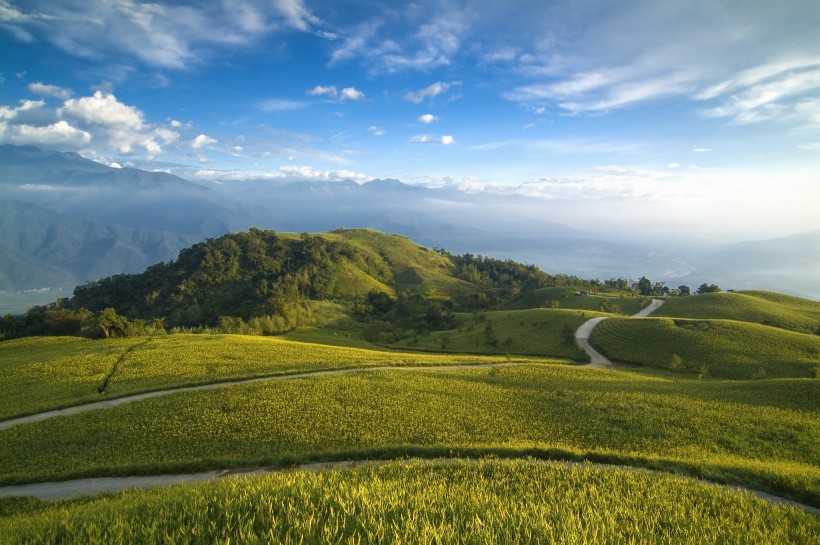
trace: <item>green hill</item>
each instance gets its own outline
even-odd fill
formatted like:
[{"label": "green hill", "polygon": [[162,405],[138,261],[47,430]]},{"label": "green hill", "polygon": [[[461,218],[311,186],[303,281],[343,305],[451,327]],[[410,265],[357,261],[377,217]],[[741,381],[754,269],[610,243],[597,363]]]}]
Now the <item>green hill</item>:
[{"label": "green hill", "polygon": [[701,320],[660,318],[628,319],[612,319],[601,322],[593,331],[591,338],[593,345],[613,361],[636,364],[666,369],[673,354],[679,356],[689,372],[695,372],[703,366],[708,367],[708,374],[715,377],[746,380],[754,378],[814,377],[820,367],[820,336],[794,332],[758,324],[728,320]]},{"label": "green hill", "polygon": [[665,304],[656,312],[654,316],[661,316],[679,318],[736,320],[761,324],[804,333],[815,333],[820,331],[820,302],[764,291],[732,292],[710,293],[688,297],[668,298]]}]

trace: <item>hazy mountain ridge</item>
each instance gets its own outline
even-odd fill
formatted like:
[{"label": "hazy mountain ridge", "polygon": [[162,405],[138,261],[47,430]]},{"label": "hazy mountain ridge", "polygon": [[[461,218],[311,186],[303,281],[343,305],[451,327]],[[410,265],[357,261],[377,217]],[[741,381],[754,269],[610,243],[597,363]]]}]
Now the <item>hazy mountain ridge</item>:
[{"label": "hazy mountain ridge", "polygon": [[[0,199],[27,202],[73,219],[100,222],[136,230],[167,231],[188,242],[254,227],[285,232],[322,232],[342,227],[365,228],[401,234],[424,246],[445,248],[451,252],[491,255],[535,264],[548,272],[573,274],[587,278],[636,277],[645,275],[673,286],[711,282],[733,289],[762,288],[820,299],[820,233],[807,233],[770,241],[755,241],[721,246],[659,238],[639,241],[613,233],[602,235],[587,231],[585,225],[568,226],[551,221],[547,203],[517,195],[497,195],[408,185],[394,179],[375,180],[364,184],[353,182],[259,180],[248,182],[194,183],[170,174],[130,168],[113,168],[70,153],[61,153],[28,146],[0,145]],[[54,267],[76,270],[78,261],[46,264],[29,249],[17,248],[7,256],[3,284],[12,290],[47,286],[66,275],[56,273]],[[124,257],[102,259],[102,249],[84,266],[83,281],[91,274],[109,275],[125,271],[114,267],[137,262]],[[110,252],[131,255],[135,252],[113,245]],[[75,225],[80,239],[89,231]],[[25,232],[27,225],[16,226]]]},{"label": "hazy mountain ridge", "polygon": [[45,287],[68,287],[117,272],[138,272],[153,263],[174,259],[180,250],[194,242],[197,237],[155,230],[136,230],[94,221],[77,219],[28,203],[0,200],[0,253],[4,257],[0,262],[0,290],[12,291]]}]

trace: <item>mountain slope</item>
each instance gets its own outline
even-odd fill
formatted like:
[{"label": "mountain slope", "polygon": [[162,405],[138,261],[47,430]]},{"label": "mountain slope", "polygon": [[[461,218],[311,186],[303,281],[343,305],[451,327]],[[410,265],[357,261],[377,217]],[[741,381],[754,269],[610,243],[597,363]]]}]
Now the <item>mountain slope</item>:
[{"label": "mountain slope", "polygon": [[173,259],[181,249],[195,241],[196,237],[151,230],[135,230],[99,222],[76,219],[23,202],[0,200],[0,262],[0,290],[12,291],[45,287],[70,286],[119,272],[133,272],[141,270],[150,264]]}]

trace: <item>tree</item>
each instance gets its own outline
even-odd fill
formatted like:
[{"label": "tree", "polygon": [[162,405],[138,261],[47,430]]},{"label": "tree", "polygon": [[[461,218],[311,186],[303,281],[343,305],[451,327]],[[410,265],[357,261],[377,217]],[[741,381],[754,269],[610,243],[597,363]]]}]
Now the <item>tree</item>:
[{"label": "tree", "polygon": [[101,334],[103,338],[109,338],[113,336],[121,336],[125,333],[127,326],[127,319],[117,314],[114,308],[109,307],[102,310],[97,313],[94,318],[94,324]]},{"label": "tree", "polygon": [[697,370],[698,379],[700,380],[705,376],[709,374],[709,369],[707,365],[701,365]]},{"label": "tree", "polygon": [[691,290],[689,286],[685,285],[682,285],[678,287],[678,292],[680,296],[690,296],[691,294]]},{"label": "tree", "polygon": [[673,354],[670,358],[667,367],[671,372],[674,378],[675,373],[682,371],[684,368],[684,363],[681,357],[677,354]]},{"label": "tree", "polygon": [[637,288],[640,294],[646,296],[653,294],[653,285],[651,280],[644,276],[642,276],[639,280],[637,284]]},{"label": "tree", "polygon": [[698,287],[697,294],[714,293],[722,291],[720,287],[715,284],[709,284],[703,283]]}]

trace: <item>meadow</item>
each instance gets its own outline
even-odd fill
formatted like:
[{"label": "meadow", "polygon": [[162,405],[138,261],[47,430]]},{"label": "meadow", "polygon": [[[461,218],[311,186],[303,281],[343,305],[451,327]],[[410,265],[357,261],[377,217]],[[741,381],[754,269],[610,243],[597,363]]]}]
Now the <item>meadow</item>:
[{"label": "meadow", "polygon": [[232,478],[210,483],[123,493],[112,496],[56,502],[21,501],[0,503],[0,541],[10,544],[43,542],[73,544],[148,543],[251,543],[313,544],[324,543],[572,543],[576,544],[691,543],[807,544],[817,541],[820,519],[795,508],[778,506],[744,493],[673,476],[578,465],[572,466],[528,460],[484,460],[480,461],[394,462],[383,465],[309,472],[303,471],[283,472],[255,478]]},{"label": "meadow", "polygon": [[820,506],[820,381],[801,379],[758,381],[729,381],[665,380],[610,370],[531,364],[503,368],[433,371],[378,371],[232,386],[153,399],[12,428],[0,432],[0,482],[6,484],[102,475],[157,474],[235,467],[282,466],[298,461],[490,454],[601,461],[684,472],[722,482],[743,483]]},{"label": "meadow", "polygon": [[390,348],[460,353],[491,354],[510,354],[559,358],[582,362],[588,361],[588,357],[576,344],[572,336],[575,330],[588,319],[605,314],[587,311],[532,309],[528,310],[495,311],[458,315],[459,325],[457,329],[431,332],[395,343]]},{"label": "meadow", "polygon": [[[0,343],[0,419],[165,388],[319,370],[383,366],[412,366],[498,363],[508,358],[396,352],[297,342],[275,337],[210,334],[176,334],[141,338],[92,340],[75,337],[51,337],[27,338]],[[528,358],[514,358],[526,362]]]},{"label": "meadow", "polygon": [[693,374],[705,366],[710,377],[746,380],[757,378],[802,378],[815,377],[820,369],[820,336],[805,334],[757,324],[725,320],[691,320],[662,318],[614,319],[602,321],[593,331],[591,341],[597,349],[614,361],[666,369],[672,356],[677,354],[683,361],[684,371]]},{"label": "meadow", "polygon": [[727,319],[762,324],[803,333],[815,334],[820,328],[820,302],[764,291],[743,291],[737,292],[708,293],[695,296],[667,298],[665,304],[652,315],[656,317],[664,317],[700,319]]}]

